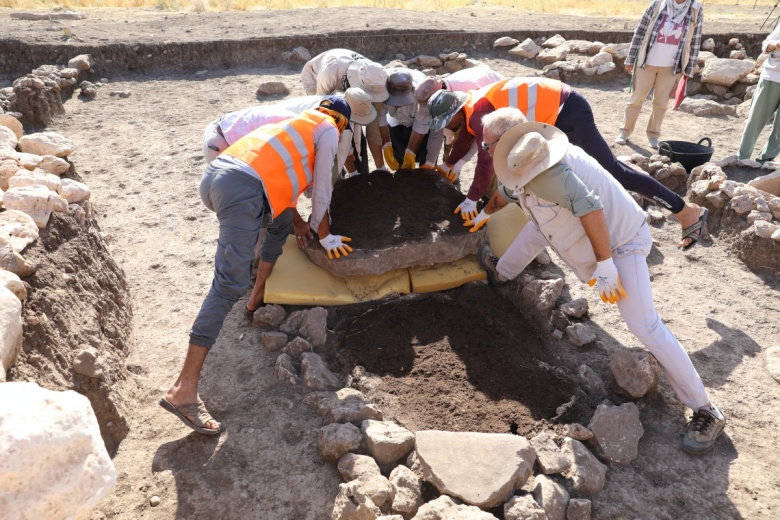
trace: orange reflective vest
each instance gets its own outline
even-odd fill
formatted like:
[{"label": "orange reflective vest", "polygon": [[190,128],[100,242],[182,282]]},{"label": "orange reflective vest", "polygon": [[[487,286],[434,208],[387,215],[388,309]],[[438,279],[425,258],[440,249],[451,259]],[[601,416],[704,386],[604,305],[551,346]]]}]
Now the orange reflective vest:
[{"label": "orange reflective vest", "polygon": [[475,91],[469,92],[469,98],[463,108],[466,117],[467,129],[471,134],[476,135],[469,123],[476,103],[485,97],[496,109],[507,107],[520,109],[529,121],[541,122],[554,125],[559,111],[562,86],[561,82],[545,78],[512,78],[499,81]]},{"label": "orange reflective vest", "polygon": [[239,159],[251,167],[258,175],[263,183],[266,196],[274,218],[289,207],[294,207],[298,198],[313,181],[315,157],[314,128],[325,120],[332,122],[330,117],[316,110],[306,110],[296,117],[279,123],[264,125],[241,138],[223,152]]}]

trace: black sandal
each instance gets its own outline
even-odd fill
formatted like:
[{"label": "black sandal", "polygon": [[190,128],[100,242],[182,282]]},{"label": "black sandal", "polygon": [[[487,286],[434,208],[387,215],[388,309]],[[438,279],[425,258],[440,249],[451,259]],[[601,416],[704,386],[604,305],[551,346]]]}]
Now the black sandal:
[{"label": "black sandal", "polygon": [[702,207],[700,210],[700,216],[697,222],[682,230],[681,241],[687,238],[689,238],[693,240],[685,246],[681,246],[681,251],[687,251],[693,247],[705,236],[707,223],[708,213],[707,208]]}]

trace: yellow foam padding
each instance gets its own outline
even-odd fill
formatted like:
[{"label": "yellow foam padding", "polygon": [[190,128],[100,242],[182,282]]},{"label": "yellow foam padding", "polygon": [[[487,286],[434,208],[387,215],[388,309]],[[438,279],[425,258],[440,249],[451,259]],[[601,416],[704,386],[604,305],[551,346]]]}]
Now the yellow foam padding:
[{"label": "yellow foam padding", "polygon": [[418,266],[409,269],[412,291],[416,293],[425,293],[445,290],[460,286],[471,281],[486,279],[486,274],[480,265],[476,255],[471,255],[455,261],[431,266]]},{"label": "yellow foam padding", "polygon": [[525,214],[517,204],[509,204],[493,215],[487,223],[487,233],[490,246],[496,256],[500,258],[504,254],[528,220]]},{"label": "yellow foam padding", "polygon": [[358,276],[346,278],[340,278],[332,275],[327,271],[311,262],[306,254],[297,247],[295,237],[291,235],[286,241],[282,256],[278,259],[271,275],[266,282],[264,297],[266,303],[298,305],[341,305],[374,300],[393,293],[407,294],[411,291],[408,272],[405,268],[374,276]]}]

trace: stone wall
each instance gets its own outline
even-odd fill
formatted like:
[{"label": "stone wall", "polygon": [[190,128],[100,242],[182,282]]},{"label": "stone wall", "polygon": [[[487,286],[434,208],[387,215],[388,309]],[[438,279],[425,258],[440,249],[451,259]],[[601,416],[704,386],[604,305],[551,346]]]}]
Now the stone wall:
[{"label": "stone wall", "polygon": [[[314,55],[330,49],[339,47],[351,49],[375,60],[391,60],[398,51],[410,54],[438,53],[445,49],[472,52],[493,51],[493,43],[498,37],[509,36],[520,40],[552,36],[553,30],[469,33],[440,31],[410,35],[402,31],[350,32],[295,38],[256,38],[244,40],[205,41],[195,42],[169,42],[149,44],[119,43],[100,45],[68,44],[56,45],[48,44],[32,45],[13,39],[0,39],[0,74],[23,75],[42,63],[65,65],[71,57],[77,54],[91,54],[96,61],[96,74],[164,72],[192,72],[205,69],[275,66],[281,62],[281,54],[303,45]],[[612,43],[629,42],[633,31],[573,31],[556,31],[567,40],[595,40]],[[749,55],[758,55],[765,34],[720,34],[712,36],[718,43],[737,36]],[[403,34],[403,48],[399,48],[396,36]],[[295,62],[290,68],[300,69],[301,63]]]}]

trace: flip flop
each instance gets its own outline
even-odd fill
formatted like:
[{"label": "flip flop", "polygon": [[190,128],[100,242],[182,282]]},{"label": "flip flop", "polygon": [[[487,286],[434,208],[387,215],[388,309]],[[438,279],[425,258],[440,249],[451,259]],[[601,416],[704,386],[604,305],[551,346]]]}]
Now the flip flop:
[{"label": "flip flop", "polygon": [[706,230],[708,212],[707,208],[701,207],[700,210],[700,216],[697,222],[682,230],[681,241],[687,238],[691,238],[693,240],[688,245],[681,247],[681,251],[687,251],[696,245],[703,236]]},{"label": "flip flop", "polygon": [[[210,429],[203,427],[207,422],[214,419],[209,413],[202,402],[194,404],[178,406],[172,404],[163,397],[158,402],[161,407],[167,411],[175,415],[190,428],[199,433],[207,435],[218,435],[222,430],[222,425],[216,429]],[[195,420],[190,420],[187,416],[195,416]]]}]

